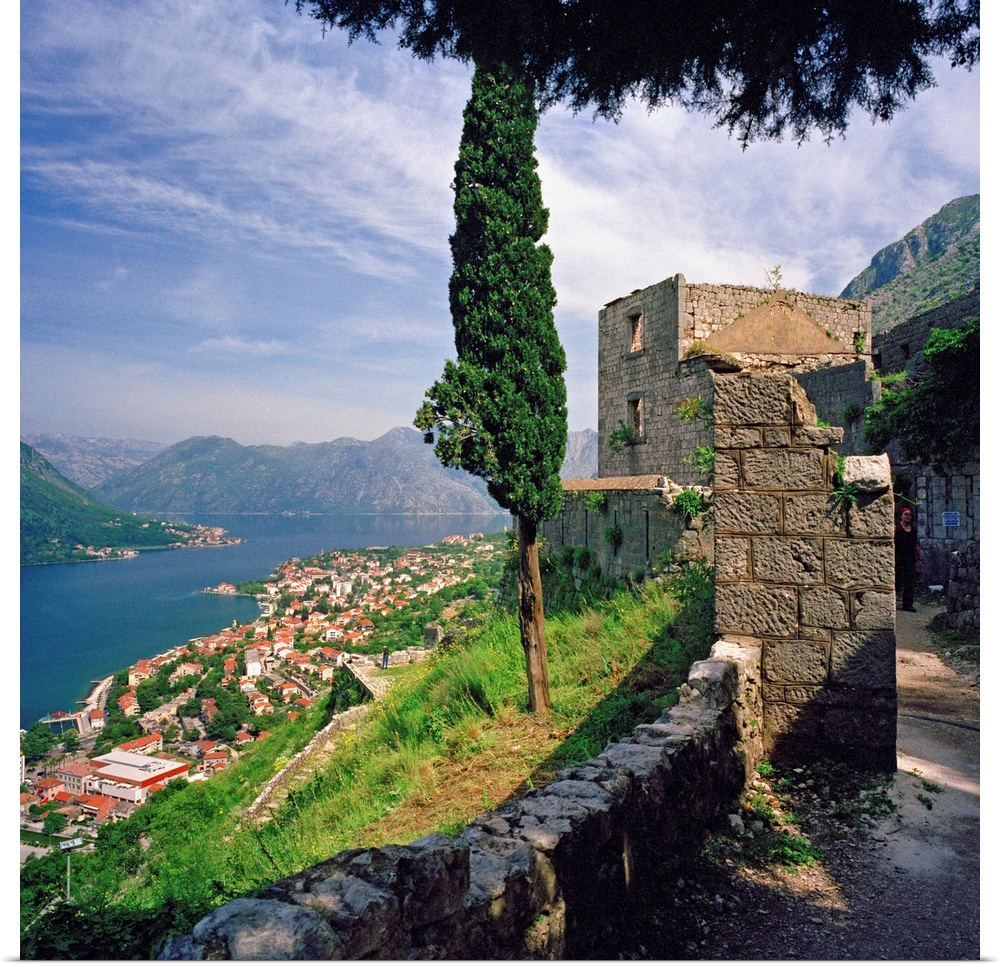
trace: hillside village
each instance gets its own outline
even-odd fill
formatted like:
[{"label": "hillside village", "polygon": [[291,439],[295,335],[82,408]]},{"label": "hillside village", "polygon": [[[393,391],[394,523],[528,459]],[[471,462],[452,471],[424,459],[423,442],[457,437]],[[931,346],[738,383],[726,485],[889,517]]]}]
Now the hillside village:
[{"label": "hillside village", "polygon": [[440,614],[448,589],[475,594],[486,588],[477,578],[504,550],[481,534],[446,537],[440,544],[422,548],[343,551],[285,562],[263,583],[246,586],[223,583],[205,591],[220,594],[254,593],[261,616],[138,662],[99,683],[80,713],[55,712],[45,720],[53,728],[74,730],[50,755],[27,768],[22,750],[20,812],[22,828],[38,833],[72,829],[74,835],[93,835],[102,823],[126,817],[174,779],[204,782],[239,759],[240,753],[328,694],[342,668],[362,683],[385,667],[421,660],[441,636],[440,624],[425,625],[427,613]]}]

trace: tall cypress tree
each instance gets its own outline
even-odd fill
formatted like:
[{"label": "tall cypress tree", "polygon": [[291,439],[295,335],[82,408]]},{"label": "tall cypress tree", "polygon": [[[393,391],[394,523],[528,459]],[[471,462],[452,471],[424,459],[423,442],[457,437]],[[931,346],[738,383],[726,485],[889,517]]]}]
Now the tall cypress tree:
[{"label": "tall cypress tree", "polygon": [[549,705],[542,594],[538,559],[537,526],[559,512],[563,494],[559,475],[565,454],[567,427],[564,352],[555,329],[553,310],[557,297],[551,280],[552,252],[540,240],[548,228],[548,211],[543,207],[534,142],[538,116],[532,88],[518,71],[503,63],[475,68],[454,175],[456,230],[450,240],[454,266],[449,291],[458,360],[445,362],[444,375],[430,387],[415,420],[443,465],[463,468],[485,480],[492,498],[518,518],[520,631],[527,664],[529,711],[546,712]]}]

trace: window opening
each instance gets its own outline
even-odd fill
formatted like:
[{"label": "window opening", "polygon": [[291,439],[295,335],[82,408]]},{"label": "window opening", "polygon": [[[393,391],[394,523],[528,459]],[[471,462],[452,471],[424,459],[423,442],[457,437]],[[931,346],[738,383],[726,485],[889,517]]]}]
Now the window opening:
[{"label": "window opening", "polygon": [[636,352],[641,351],[643,347],[642,318],[642,312],[632,314],[628,317],[630,329],[630,352]]},{"label": "window opening", "polygon": [[628,400],[629,414],[629,425],[635,439],[643,437],[643,422],[642,401],[641,397],[633,400]]}]

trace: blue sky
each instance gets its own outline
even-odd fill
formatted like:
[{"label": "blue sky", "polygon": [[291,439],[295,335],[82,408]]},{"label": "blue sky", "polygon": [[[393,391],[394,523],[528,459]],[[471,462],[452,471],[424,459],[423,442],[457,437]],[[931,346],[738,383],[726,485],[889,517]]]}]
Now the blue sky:
[{"label": "blue sky", "polygon": [[[167,0],[155,4],[97,0],[35,0],[21,5],[20,430],[174,442],[195,435],[220,434],[250,444],[374,437],[411,421],[423,395],[454,351],[447,296],[453,216],[450,186],[471,70],[453,62],[420,63],[391,43],[353,45],[278,0]],[[705,116],[631,106],[618,126],[555,108],[542,115],[537,142],[558,296],[556,320],[568,357],[570,429],[596,427],[596,319],[603,303],[681,271],[690,282],[764,284],[767,270],[779,264],[787,286],[835,296],[872,256],[955,197],[980,192],[979,74],[940,65],[938,87],[925,92],[888,126],[857,116],[842,140],[752,145],[744,152]]]}]

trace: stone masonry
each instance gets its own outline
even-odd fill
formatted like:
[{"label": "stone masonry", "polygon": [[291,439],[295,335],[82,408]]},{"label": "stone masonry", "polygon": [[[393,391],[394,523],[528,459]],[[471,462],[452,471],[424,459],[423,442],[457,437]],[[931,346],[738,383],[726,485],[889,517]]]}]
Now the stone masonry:
[{"label": "stone masonry", "polygon": [[[674,500],[683,489],[664,476],[646,476],[563,481],[564,503],[558,516],[541,524],[539,530],[545,553],[551,554],[565,547],[587,547],[596,553],[602,572],[624,578],[639,572],[646,574],[670,561],[679,563],[691,559],[711,561],[714,548],[710,527],[702,517],[691,520],[674,508]],[[603,495],[603,507],[590,506],[588,496]],[[620,536],[621,544],[615,547],[609,539],[613,533]],[[694,488],[710,499],[710,487]]]},{"label": "stone masonry", "polygon": [[[599,312],[598,435],[598,477],[663,474],[682,486],[708,482],[691,458],[699,446],[711,446],[712,374],[724,361],[730,370],[782,367],[813,380],[820,415],[833,425],[842,425],[845,408],[851,406],[851,413],[871,404],[877,388],[866,380],[870,371],[871,313],[867,303],[801,293],[759,289],[745,286],[689,284],[681,273],[609,303]],[[623,428],[633,434],[625,446],[613,446],[612,433]],[[851,425],[849,439],[859,431]]]},{"label": "stone masonry", "polygon": [[[887,448],[896,478],[896,488],[911,504],[915,512],[915,521],[924,557],[924,566],[919,576],[921,585],[950,584],[951,559],[955,552],[964,552],[974,545],[977,556],[980,537],[980,468],[978,454],[973,455],[968,464],[952,473],[938,473],[934,468],[904,461],[895,441],[891,441]],[[923,350],[932,329],[950,329],[964,325],[980,315],[980,291],[978,287],[966,295],[911,319],[873,337],[873,360],[879,373],[888,374],[904,370],[911,376],[919,376],[925,366]],[[957,598],[949,597],[949,610]]]},{"label": "stone masonry", "polygon": [[855,499],[838,499],[834,484],[841,427],[817,427],[815,410],[793,375],[776,371],[716,375],[714,399],[716,463],[715,503],[716,623],[720,634],[750,636],[761,639],[765,751],[776,758],[799,760],[823,755],[881,771],[895,769],[896,718],[893,502],[888,457],[845,457],[842,483]]},{"label": "stone masonry", "polygon": [[952,552],[947,592],[947,612],[943,617],[944,627],[961,633],[978,634],[980,627],[980,568],[979,541],[974,541],[964,548]]}]

